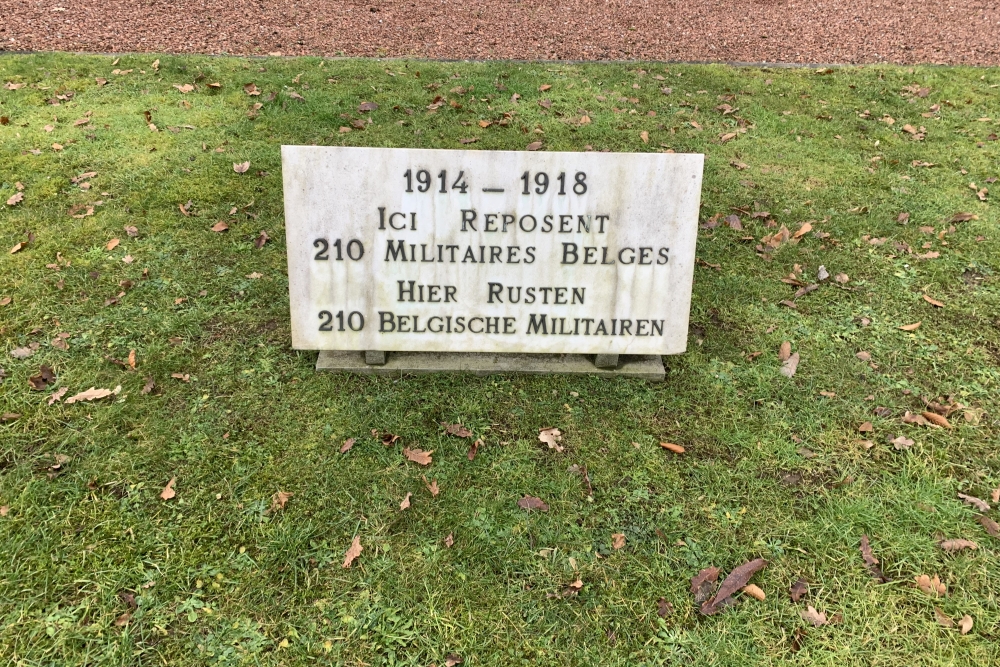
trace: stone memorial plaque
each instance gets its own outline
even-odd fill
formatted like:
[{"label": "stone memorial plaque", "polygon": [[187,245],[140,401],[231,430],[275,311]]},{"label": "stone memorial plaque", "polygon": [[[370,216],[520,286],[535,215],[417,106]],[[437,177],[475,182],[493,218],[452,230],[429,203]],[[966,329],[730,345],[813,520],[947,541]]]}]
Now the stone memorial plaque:
[{"label": "stone memorial plaque", "polygon": [[642,355],[677,354],[686,349],[703,161],[701,154],[651,154],[487,151],[282,146],[282,156],[293,347],[298,349],[438,352],[563,353]]}]

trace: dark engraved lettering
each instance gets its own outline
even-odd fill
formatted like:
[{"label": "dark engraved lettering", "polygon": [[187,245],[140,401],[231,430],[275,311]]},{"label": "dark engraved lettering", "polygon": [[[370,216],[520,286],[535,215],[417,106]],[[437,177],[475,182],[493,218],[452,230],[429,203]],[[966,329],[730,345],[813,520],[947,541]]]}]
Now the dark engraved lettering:
[{"label": "dark engraved lettering", "polygon": [[413,333],[424,333],[428,330],[424,329],[419,329],[419,316],[413,314],[413,327],[414,325]]},{"label": "dark engraved lettering", "polygon": [[527,327],[527,335],[534,333],[548,334],[547,317],[545,314],[538,316],[532,313],[529,317],[529,321]]},{"label": "dark engraved lettering", "polygon": [[503,263],[502,257],[503,248],[499,246],[490,246],[490,263],[492,264],[498,262]]},{"label": "dark engraved lettering", "polygon": [[[389,226],[393,229],[398,231],[406,229],[405,217],[405,213],[399,212],[395,212],[389,215],[388,220]],[[403,217],[404,221],[401,226],[397,227],[394,221],[397,216]]]},{"label": "dark engraved lettering", "polygon": [[605,231],[604,227],[605,223],[611,216],[604,214],[606,215],[597,215],[596,218],[600,223],[599,227],[598,232],[603,234]]},{"label": "dark engraved lettering", "polygon": [[615,264],[615,260],[608,261],[607,257],[608,253],[608,246],[604,246],[602,249],[602,258],[601,265],[611,265]]},{"label": "dark engraved lettering", "polygon": [[649,321],[644,319],[637,319],[636,322],[637,329],[636,330],[636,336],[648,336],[649,334],[645,332],[645,327],[648,325]]},{"label": "dark engraved lettering", "polygon": [[526,293],[525,302],[526,305],[534,304],[536,299],[535,287],[527,287],[525,293]]},{"label": "dark engraved lettering", "polygon": [[428,292],[427,301],[430,303],[441,303],[441,298],[437,294],[441,287],[437,285],[428,285]]},{"label": "dark engraved lettering", "polygon": [[421,262],[434,262],[433,249],[430,258],[426,257],[427,244],[421,244]]},{"label": "dark engraved lettering", "polygon": [[619,335],[631,335],[631,329],[632,319],[622,319],[620,323]]},{"label": "dark engraved lettering", "polygon": [[396,328],[395,325],[394,316],[392,312],[379,311],[380,323],[379,332],[382,333],[394,332]]},{"label": "dark engraved lettering", "polygon": [[553,215],[545,215],[543,218],[543,226],[541,230],[544,234],[552,231],[553,227]]},{"label": "dark engraved lettering", "polygon": [[568,303],[566,300],[565,295],[568,289],[563,287],[555,287],[554,290],[554,303],[558,305],[564,305]]},{"label": "dark engraved lettering", "polygon": [[584,335],[590,335],[590,328],[591,324],[595,321],[593,318],[584,318],[580,321],[584,322],[585,326]]},{"label": "dark engraved lettering", "polygon": [[[516,287],[507,287],[508,293],[508,303],[519,303],[521,298],[521,286]],[[517,291],[515,295],[515,288]]]},{"label": "dark engraved lettering", "polygon": [[577,218],[577,233],[581,233],[581,228],[584,232],[589,233],[590,231],[590,216],[578,215]]},{"label": "dark engraved lettering", "polygon": [[501,295],[503,287],[501,283],[488,282],[488,303],[494,303],[494,298],[496,298],[498,303],[503,303]]},{"label": "dark engraved lettering", "polygon": [[[578,260],[577,244],[573,243],[563,243],[562,264],[575,264]],[[572,260],[570,261],[570,256],[572,256]]]},{"label": "dark engraved lettering", "polygon": [[498,214],[492,213],[484,214],[484,232],[495,232],[499,231],[495,226]]},{"label": "dark engraved lettering", "polygon": [[516,219],[514,215],[510,214],[502,214],[501,218],[502,222],[501,231],[506,233],[508,225],[513,225]]},{"label": "dark engraved lettering", "polygon": [[390,261],[390,256],[393,261],[399,260],[404,262],[408,261],[404,242],[401,240],[397,241],[395,247],[392,240],[388,240],[385,261]]},{"label": "dark engraved lettering", "polygon": [[473,231],[477,231],[476,227],[474,223],[477,217],[477,212],[473,209],[461,209],[462,221],[462,227],[461,231],[467,231],[467,224]]},{"label": "dark engraved lettering", "polygon": [[516,317],[503,317],[503,334],[515,334],[516,330],[513,328],[516,322]]},{"label": "dark engraved lettering", "polygon": [[499,317],[488,317],[484,319],[486,323],[486,328],[485,333],[489,334],[492,333],[496,334],[499,333]]},{"label": "dark engraved lettering", "polygon": [[572,221],[572,215],[559,215],[559,233],[571,233],[572,231],[569,227],[569,225]]},{"label": "dark engraved lettering", "polygon": [[584,246],[584,253],[583,264],[597,264],[597,261],[593,257],[597,250],[597,247]]},{"label": "dark engraved lettering", "polygon": [[517,253],[521,246],[507,246],[507,264],[517,264],[521,262],[517,257]]},{"label": "dark engraved lettering", "polygon": [[463,259],[461,263],[466,263],[471,260],[472,263],[476,263],[475,253],[474,252],[472,246],[467,246],[467,250]]},{"label": "dark engraved lettering", "polygon": [[459,245],[449,245],[445,247],[450,253],[450,262],[455,264],[455,252],[459,249]]},{"label": "dark engraved lettering", "polygon": [[409,326],[409,320],[410,316],[402,315],[396,316],[397,328],[398,333],[409,333],[412,331],[408,328]]},{"label": "dark engraved lettering", "polygon": [[[435,333],[441,333],[444,328],[444,321],[442,317],[438,316],[433,316],[428,319],[427,326],[428,331]],[[434,323],[436,319],[440,324],[436,325]]]},{"label": "dark engraved lettering", "polygon": [[603,319],[598,322],[598,326],[595,328],[594,335],[605,335],[605,336],[609,335]]},{"label": "dark engraved lettering", "polygon": [[542,303],[548,305],[548,293],[554,288],[548,287],[542,287],[537,289],[543,294],[543,299]]},{"label": "dark engraved lettering", "polygon": [[408,301],[413,302],[414,300],[414,289],[415,281],[410,280],[408,286],[404,285],[407,281],[399,280],[398,282],[398,293],[399,295],[397,301],[401,302],[406,301],[408,295]]},{"label": "dark engraved lettering", "polygon": [[466,329],[466,322],[465,317],[461,316],[455,317],[455,333],[460,334],[464,333]]},{"label": "dark engraved lettering", "polygon": [[572,304],[578,303],[577,299],[579,299],[579,304],[584,304],[584,296],[585,288],[581,287],[581,288],[572,287],[573,294],[572,299]]},{"label": "dark engraved lettering", "polygon": [[452,302],[457,302],[456,294],[457,290],[457,286],[445,286],[445,303]]},{"label": "dark engraved lettering", "polygon": [[479,334],[484,332],[481,327],[478,331],[472,328],[473,323],[477,321],[483,322],[484,318],[480,317],[474,317],[469,320],[468,328],[471,333]]},{"label": "dark engraved lettering", "polygon": [[668,256],[669,248],[665,248],[661,247],[658,252],[659,256],[657,263],[658,265],[667,264],[669,258]]},{"label": "dark engraved lettering", "polygon": [[[618,261],[623,264],[633,264],[635,261],[635,253],[634,248],[626,247],[621,249],[618,253]],[[629,261],[625,262],[622,256],[627,250],[632,253]]]},{"label": "dark engraved lettering", "polygon": [[385,230],[385,215],[386,207],[378,207],[380,221],[379,224],[379,230]]},{"label": "dark engraved lettering", "polygon": [[530,246],[525,249],[525,253],[527,257],[524,261],[525,264],[532,264],[535,260],[535,254],[534,256],[535,247]]},{"label": "dark engraved lettering", "polygon": [[652,264],[652,260],[650,256],[653,250],[653,247],[639,247],[639,265],[647,265]]},{"label": "dark engraved lettering", "polygon": [[[534,216],[530,214],[526,214],[520,218],[519,223],[519,228],[524,232],[529,233],[534,231],[537,227],[537,220]],[[531,223],[531,228],[526,228],[525,223],[526,219],[530,219]]]},{"label": "dark engraved lettering", "polygon": [[657,334],[661,336],[663,335],[664,320],[651,320],[651,335]]}]

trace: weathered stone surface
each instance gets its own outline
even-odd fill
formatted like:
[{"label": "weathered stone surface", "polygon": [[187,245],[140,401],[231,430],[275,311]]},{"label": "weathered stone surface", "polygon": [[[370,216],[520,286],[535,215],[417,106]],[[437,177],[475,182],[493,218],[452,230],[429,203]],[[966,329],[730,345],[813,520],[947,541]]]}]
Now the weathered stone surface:
[{"label": "weathered stone surface", "polygon": [[471,352],[513,352],[615,354],[675,354],[686,349],[703,155],[517,152],[284,146],[282,150],[293,345],[297,349]]},{"label": "weathered stone surface", "polygon": [[365,363],[365,353],[358,351],[320,351],[315,370],[389,376],[400,376],[406,374],[449,373],[467,373],[480,376],[501,373],[592,375],[625,377],[663,382],[665,372],[661,357],[657,355],[622,356],[616,369],[595,367],[593,355],[565,354],[506,354],[482,353],[387,352],[385,365],[375,366]]}]

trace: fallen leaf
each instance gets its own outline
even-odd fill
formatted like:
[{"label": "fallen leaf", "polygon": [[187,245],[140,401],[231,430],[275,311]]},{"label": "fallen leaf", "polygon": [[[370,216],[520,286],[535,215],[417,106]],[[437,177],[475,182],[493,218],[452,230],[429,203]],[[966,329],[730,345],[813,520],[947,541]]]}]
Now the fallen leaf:
[{"label": "fallen leaf", "polygon": [[13,195],[7,199],[6,204],[9,206],[14,206],[21,202],[24,198],[23,192],[17,192]]},{"label": "fallen leaf", "polygon": [[106,245],[106,250],[110,251],[117,247],[120,243],[120,239],[116,238],[112,238]]},{"label": "fallen leaf", "polygon": [[517,505],[523,509],[528,510],[533,510],[548,511],[549,506],[539,498],[528,495],[526,495],[517,501]]},{"label": "fallen leaf", "polygon": [[649,136],[648,131],[643,130],[645,131],[640,132],[640,138],[643,142],[644,143],[648,143],[649,139]]},{"label": "fallen leaf", "polygon": [[408,492],[404,498],[401,502],[399,506],[401,511],[407,509],[411,506],[410,499],[412,495],[412,492]]},{"label": "fallen leaf", "polygon": [[474,460],[477,454],[479,447],[484,444],[481,439],[477,439],[471,446],[468,452],[467,457],[469,461]]},{"label": "fallen leaf", "polygon": [[956,495],[966,503],[982,512],[986,512],[991,509],[988,503],[976,497],[962,493]]},{"label": "fallen leaf", "polygon": [[91,386],[91,388],[83,392],[77,394],[65,400],[66,405],[81,401],[89,401],[98,400],[112,395],[118,393],[114,391],[106,389],[97,389]]},{"label": "fallen leaf", "polygon": [[13,413],[7,412],[9,413],[3,413],[0,417],[0,423],[5,423],[15,421],[21,417],[21,413]]},{"label": "fallen leaf", "polygon": [[901,420],[905,423],[926,426],[930,423],[921,415],[911,413],[907,410]]},{"label": "fallen leaf", "polygon": [[196,88],[190,84],[173,84],[174,89],[175,88],[183,94],[185,94],[193,91]]},{"label": "fallen leaf", "polygon": [[538,440],[546,444],[547,444],[550,449],[554,449],[558,452],[563,452],[564,448],[560,443],[562,439],[562,434],[558,428],[552,427],[539,429]]},{"label": "fallen leaf", "polygon": [[978,549],[978,544],[970,540],[962,539],[953,539],[949,540],[940,541],[939,546],[946,551],[952,552],[959,551],[966,549],[974,550]]},{"label": "fallen leaf", "polygon": [[904,331],[911,332],[917,330],[920,326],[922,322],[918,321],[918,322],[912,324],[904,325],[898,327],[899,329]]},{"label": "fallen leaf", "polygon": [[426,452],[419,449],[414,449],[404,448],[403,451],[404,456],[409,460],[424,466],[431,464],[432,460],[431,454],[432,454],[434,450],[426,451]]},{"label": "fallen leaf", "polygon": [[141,394],[146,395],[153,391],[155,387],[155,383],[153,377],[147,377],[143,389],[141,390]]},{"label": "fallen leaf", "polygon": [[713,597],[702,604],[700,610],[702,614],[713,615],[724,608],[726,599],[746,585],[749,579],[758,571],[766,567],[768,561],[758,558],[747,562],[733,569],[720,586]]},{"label": "fallen leaf", "polygon": [[171,478],[158,496],[163,500],[170,500],[176,496],[176,492],[174,486],[176,482],[176,478]]},{"label": "fallen leaf", "polygon": [[991,493],[991,497],[992,501],[996,503],[1000,503],[1000,487],[992,490]]},{"label": "fallen leaf", "polygon": [[180,380],[186,383],[190,381],[190,375],[182,373],[172,373],[171,376],[172,378]]},{"label": "fallen leaf", "polygon": [[355,438],[347,438],[344,442],[340,448],[339,453],[344,454],[351,449],[355,443]]},{"label": "fallen leaf", "polygon": [[789,357],[783,364],[779,371],[783,376],[790,379],[795,375],[800,358],[798,351]]},{"label": "fallen leaf", "polygon": [[886,583],[888,579],[883,573],[879,566],[879,562],[872,552],[868,536],[863,534],[860,543],[860,549],[863,559],[872,575],[882,583]]},{"label": "fallen leaf", "polygon": [[539,92],[544,92],[552,88],[553,87],[549,84],[544,84],[539,87]]},{"label": "fallen leaf", "polygon": [[622,533],[615,533],[611,535],[612,539],[612,547],[614,550],[618,550],[622,549],[625,545],[626,541],[625,535]]},{"label": "fallen leaf", "polygon": [[246,161],[242,163],[233,163],[233,169],[235,173],[241,174],[246,173],[250,167],[250,161]]},{"label": "fallen leaf", "polygon": [[35,350],[28,347],[24,347],[20,348],[16,348],[10,351],[10,355],[15,358],[22,360],[30,357],[35,354]]},{"label": "fallen leaf", "polygon": [[50,406],[57,402],[61,400],[63,396],[67,393],[68,389],[67,387],[63,387],[58,390],[49,396],[47,401]]},{"label": "fallen leaf", "polygon": [[266,243],[270,238],[264,229],[260,233],[254,242],[255,249],[262,249]]},{"label": "fallen leaf", "polygon": [[950,422],[943,416],[933,412],[925,411],[920,414],[929,422],[940,427],[947,428],[951,428]]},{"label": "fallen leaf", "polygon": [[972,629],[973,625],[973,621],[972,617],[968,615],[965,615],[959,620],[958,625],[962,635],[967,634]]},{"label": "fallen leaf", "polygon": [[888,442],[893,445],[895,450],[902,450],[907,449],[913,446],[914,441],[903,436],[898,436]]},{"label": "fallen leaf", "polygon": [[791,343],[788,341],[783,341],[779,349],[778,359],[783,362],[788,360],[791,355]]},{"label": "fallen leaf", "polygon": [[364,102],[358,106],[358,112],[367,112],[376,110],[379,108],[377,104],[373,102]]},{"label": "fallen leaf", "polygon": [[125,612],[119,616],[115,619],[114,624],[117,627],[122,627],[127,626],[130,621],[131,617],[131,612]]},{"label": "fallen leaf", "polygon": [[466,427],[460,424],[449,424],[443,423],[443,425],[447,434],[463,438],[472,437],[473,433]]},{"label": "fallen leaf", "polygon": [[461,657],[454,653],[447,653],[445,661],[445,667],[456,667],[454,666],[460,664],[464,661]]},{"label": "fallen leaf", "polygon": [[9,254],[14,254],[20,251],[27,246],[27,242],[19,242],[10,249]]},{"label": "fallen leaf", "polygon": [[272,511],[280,510],[284,508],[288,501],[294,494],[290,492],[277,491],[272,497],[271,508]]},{"label": "fallen leaf", "polygon": [[1000,524],[988,517],[980,514],[977,518],[980,523],[990,536],[1000,538]]},{"label": "fallen leaf", "polygon": [[438,496],[440,491],[436,480],[428,481],[426,476],[422,476],[423,481],[426,487],[433,497]]},{"label": "fallen leaf", "polygon": [[944,308],[944,303],[935,299],[934,299],[926,294],[925,293],[922,297],[924,301],[938,308]]},{"label": "fallen leaf", "polygon": [[657,602],[657,615],[661,618],[665,618],[673,612],[672,604],[663,597],[661,597]]},{"label": "fallen leaf", "polygon": [[530,151],[536,151],[540,149],[543,145],[541,141],[536,141],[528,144],[525,150]]},{"label": "fallen leaf", "polygon": [[253,96],[260,96],[260,91],[254,83],[246,83],[243,88],[246,94]]},{"label": "fallen leaf", "polygon": [[715,583],[720,572],[719,568],[710,566],[701,570],[692,577],[690,591],[694,597],[695,604],[701,604],[710,598],[715,587]]},{"label": "fallen leaf", "polygon": [[757,586],[753,584],[748,584],[741,589],[744,593],[760,601],[766,600],[766,595],[762,589]]},{"label": "fallen leaf", "polygon": [[684,447],[679,445],[667,442],[660,442],[659,445],[663,448],[673,452],[677,454],[682,454],[686,451]]},{"label": "fallen leaf", "polygon": [[816,627],[820,627],[829,624],[825,613],[817,611],[813,606],[809,605],[806,610],[801,610],[800,615],[803,620],[812,624]]},{"label": "fallen leaf", "polygon": [[444,543],[447,548],[451,548],[453,546],[454,542],[453,533],[449,533],[447,537],[445,538]]},{"label": "fallen leaf", "polygon": [[350,568],[354,560],[360,555],[363,550],[359,535],[355,535],[349,548],[345,554],[345,557],[342,566],[343,569]]},{"label": "fallen leaf", "polygon": [[212,232],[221,233],[227,231],[229,227],[227,223],[223,221],[219,221],[214,225],[210,228]]},{"label": "fallen leaf", "polygon": [[792,602],[798,602],[808,591],[808,586],[804,579],[800,578],[793,583],[789,591],[790,598]]},{"label": "fallen leaf", "polygon": [[947,591],[946,585],[942,583],[937,574],[932,578],[925,574],[915,577],[915,583],[919,589],[928,594],[942,596],[946,595]]},{"label": "fallen leaf", "polygon": [[2,505],[4,506],[0,506],[0,517],[4,517],[8,516],[10,509],[10,507],[6,505]]},{"label": "fallen leaf", "polygon": [[807,233],[812,230],[812,226],[810,222],[806,222],[801,225],[801,227],[793,234],[792,238],[799,239]]},{"label": "fallen leaf", "polygon": [[37,391],[43,391],[56,382],[56,377],[51,368],[47,365],[43,364],[40,368],[39,373],[28,378],[28,382],[31,389]]},{"label": "fallen leaf", "polygon": [[871,432],[874,430],[873,425],[870,421],[866,421],[858,427],[858,431],[862,433]]},{"label": "fallen leaf", "polygon": [[472,137],[470,138],[463,138],[459,139],[459,143],[466,145],[469,144],[474,143],[478,141],[478,137]]},{"label": "fallen leaf", "polygon": [[953,620],[949,617],[939,608],[935,607],[934,609],[935,613],[935,618],[938,623],[942,626],[948,628],[952,628],[955,624]]}]

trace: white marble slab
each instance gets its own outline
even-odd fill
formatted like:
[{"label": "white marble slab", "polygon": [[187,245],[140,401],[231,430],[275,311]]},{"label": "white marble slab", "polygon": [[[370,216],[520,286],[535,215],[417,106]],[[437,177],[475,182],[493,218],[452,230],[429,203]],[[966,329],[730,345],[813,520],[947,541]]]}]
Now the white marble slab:
[{"label": "white marble slab", "polygon": [[283,146],[282,153],[293,348],[339,350],[637,354],[673,354],[685,351],[693,274],[703,160],[702,154],[567,153]]}]

